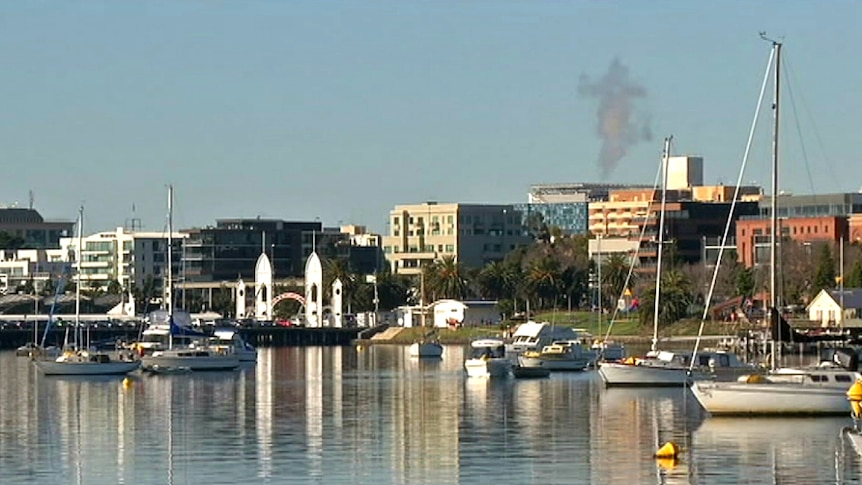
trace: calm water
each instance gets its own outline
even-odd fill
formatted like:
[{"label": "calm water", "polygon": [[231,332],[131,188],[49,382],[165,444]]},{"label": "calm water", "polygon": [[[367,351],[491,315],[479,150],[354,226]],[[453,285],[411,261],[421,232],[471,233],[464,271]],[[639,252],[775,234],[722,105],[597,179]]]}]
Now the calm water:
[{"label": "calm water", "polygon": [[[258,365],[237,372],[164,376],[135,376],[132,387],[124,388],[121,378],[61,378],[40,376],[28,361],[0,351],[0,484],[267,484],[271,483],[440,484],[564,483],[629,484],[774,484],[861,483],[862,461],[839,432],[850,419],[706,419],[691,395],[681,389],[604,390],[596,373],[556,374],[547,380],[469,380],[462,374],[463,349],[448,346],[441,361],[412,360],[404,347],[380,346],[368,348],[293,348],[261,349]],[[668,471],[650,457],[660,443],[671,440],[683,446],[682,461]]]}]

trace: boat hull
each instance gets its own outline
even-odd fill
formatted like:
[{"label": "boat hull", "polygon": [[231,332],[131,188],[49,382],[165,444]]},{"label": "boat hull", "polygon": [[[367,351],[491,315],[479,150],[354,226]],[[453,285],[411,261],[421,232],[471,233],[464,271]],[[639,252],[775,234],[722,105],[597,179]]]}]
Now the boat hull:
[{"label": "boat hull", "polygon": [[550,376],[550,369],[544,368],[540,366],[535,367],[519,366],[513,366],[511,370],[514,377],[517,378],[546,378]]},{"label": "boat hull", "polygon": [[412,343],[409,349],[409,353],[411,357],[432,358],[438,358],[442,356],[443,348],[439,343],[430,342],[422,343]]},{"label": "boat hull", "polygon": [[686,369],[677,367],[663,366],[639,365],[616,363],[602,363],[599,368],[599,374],[607,387],[677,387],[689,385],[691,380]]},{"label": "boat hull", "polygon": [[229,355],[189,356],[168,355],[157,353],[142,357],[142,368],[145,370],[175,368],[187,368],[193,371],[211,371],[232,370],[238,368],[240,364],[239,358],[234,354]]},{"label": "boat hull", "polygon": [[581,371],[589,367],[590,361],[585,359],[558,359],[542,357],[526,357],[522,355],[519,358],[521,366],[526,367],[544,368],[550,371]]},{"label": "boat hull", "polygon": [[479,359],[468,359],[464,364],[468,377],[491,377],[495,378],[506,377],[511,373],[512,364],[509,360],[504,358],[486,359],[477,358]]},{"label": "boat hull", "polygon": [[846,388],[804,385],[792,383],[704,382],[695,382],[690,388],[703,408],[713,415],[844,415],[850,412],[850,405],[846,396]]},{"label": "boat hull", "polygon": [[121,375],[129,373],[141,367],[141,361],[114,361],[105,363],[93,362],[66,362],[44,361],[34,361],[37,367],[44,375]]}]

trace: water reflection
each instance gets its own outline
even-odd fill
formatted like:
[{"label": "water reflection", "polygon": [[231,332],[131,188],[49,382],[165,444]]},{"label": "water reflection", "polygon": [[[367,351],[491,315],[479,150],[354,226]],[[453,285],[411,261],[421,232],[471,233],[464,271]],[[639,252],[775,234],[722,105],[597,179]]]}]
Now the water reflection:
[{"label": "water reflection", "polygon": [[791,419],[733,418],[706,419],[694,434],[694,449],[712,450],[712,453],[695,453],[695,462],[702,477],[724,483],[793,483],[797,484],[830,482],[844,483],[845,461],[858,462],[858,458],[853,456],[853,450],[841,435],[842,428],[848,424],[849,419],[839,418],[795,418]]},{"label": "water reflection", "polygon": [[[860,459],[838,434],[850,419],[774,420],[707,419],[686,389],[604,389],[595,373],[553,374],[548,380],[467,379],[463,371],[464,348],[447,346],[443,359],[415,359],[402,346],[367,347],[261,349],[257,365],[233,372],[135,377],[131,387],[124,387],[121,378],[48,378],[38,375],[28,362],[0,352],[0,378],[7,386],[0,398],[0,465],[3,484],[56,483],[112,484],[285,483],[471,484],[480,483],[668,483],[859,483]],[[680,444],[683,453],[678,463],[663,465],[652,457],[656,449],[667,440]]]}]

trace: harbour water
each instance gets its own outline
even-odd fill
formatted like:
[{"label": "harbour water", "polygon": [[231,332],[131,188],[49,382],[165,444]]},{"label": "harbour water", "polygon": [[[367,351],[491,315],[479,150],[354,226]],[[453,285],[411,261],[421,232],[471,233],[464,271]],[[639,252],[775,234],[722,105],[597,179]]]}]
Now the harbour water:
[{"label": "harbour water", "polygon": [[[464,348],[447,345],[442,360],[416,360],[401,346],[374,346],[362,349],[351,347],[261,348],[257,365],[232,372],[145,376],[133,375],[128,385],[120,378],[64,378],[41,376],[29,362],[10,351],[0,352],[0,484],[13,484],[378,484],[622,484],[769,484],[862,483],[862,461],[841,433],[850,418],[744,419],[715,419],[705,416],[686,389],[604,389],[595,372],[557,374],[541,380],[505,380],[467,379],[463,372]],[[657,462],[652,456],[659,444],[674,440],[683,450],[676,465]]]}]

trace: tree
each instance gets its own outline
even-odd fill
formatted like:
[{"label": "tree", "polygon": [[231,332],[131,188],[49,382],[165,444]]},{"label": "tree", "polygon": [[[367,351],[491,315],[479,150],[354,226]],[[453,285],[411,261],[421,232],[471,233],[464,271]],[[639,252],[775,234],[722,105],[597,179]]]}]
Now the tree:
[{"label": "tree", "polygon": [[[626,280],[629,273],[630,264],[625,255],[621,253],[612,253],[603,261],[602,268],[602,294],[606,296],[603,300],[608,300],[615,303],[622,295],[626,285]],[[630,286],[634,281],[629,281]],[[603,305],[606,309],[609,305]],[[634,272],[631,276],[634,277]]]},{"label": "tree", "polygon": [[463,277],[460,264],[456,261],[454,256],[447,255],[429,265],[423,266],[423,273],[425,280],[426,304],[432,301],[445,298],[456,299],[462,299],[467,287],[466,283]]},{"label": "tree", "polygon": [[[666,325],[677,321],[687,316],[689,307],[693,301],[692,295],[689,291],[690,282],[681,270],[671,270],[662,275],[659,299],[659,313],[658,322],[659,326]],[[646,292],[641,300],[639,310],[639,317],[642,324],[653,323],[655,304],[655,286]]]},{"label": "tree", "polygon": [[0,249],[12,250],[16,250],[21,249],[25,247],[26,241],[21,237],[5,231],[0,231]]},{"label": "tree", "polygon": [[850,288],[862,288],[862,260],[857,260],[853,265],[849,273],[845,278],[844,286]]},{"label": "tree", "polygon": [[540,307],[546,308],[549,300],[554,308],[556,307],[557,297],[561,292],[562,288],[562,272],[559,262],[555,259],[551,257],[545,257],[535,261],[527,273],[527,288],[533,295],[539,299]]},{"label": "tree", "polygon": [[123,293],[123,289],[120,283],[115,279],[111,279],[108,283],[106,291],[107,294],[118,295]]},{"label": "tree", "polygon": [[836,275],[835,268],[835,263],[830,246],[824,244],[821,249],[818,258],[817,268],[812,288],[816,293],[823,289],[830,289],[835,287],[835,279]]}]

